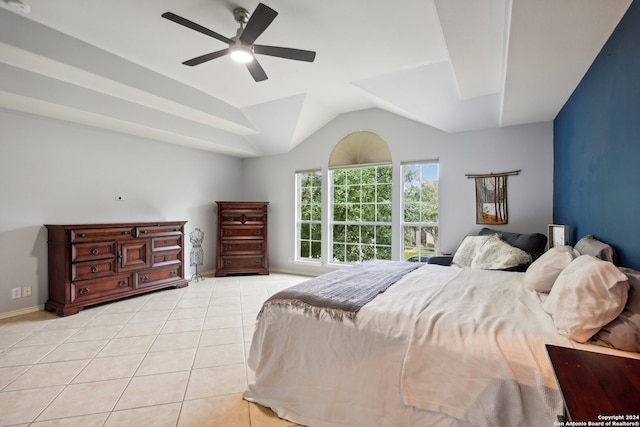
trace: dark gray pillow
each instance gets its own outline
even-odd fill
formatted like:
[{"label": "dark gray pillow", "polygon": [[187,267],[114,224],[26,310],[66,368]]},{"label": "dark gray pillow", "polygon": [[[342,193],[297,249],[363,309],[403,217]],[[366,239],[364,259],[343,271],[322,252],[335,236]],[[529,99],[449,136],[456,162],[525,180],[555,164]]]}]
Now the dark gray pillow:
[{"label": "dark gray pillow", "polygon": [[592,235],[586,235],[577,242],[574,248],[584,255],[585,254],[594,256],[605,261],[611,262],[615,265],[618,265],[618,258],[615,249],[611,246],[597,239]]},{"label": "dark gray pillow", "polygon": [[544,234],[538,233],[525,234],[495,230],[485,227],[480,230],[479,235],[498,234],[503,240],[511,245],[527,252],[531,255],[533,260],[535,260],[545,252],[547,242],[547,238]]},{"label": "dark gray pillow", "polygon": [[614,348],[625,351],[636,352],[640,352],[640,272],[632,269],[620,267],[619,270],[625,274],[629,280],[629,289],[627,302],[623,311],[618,317],[600,329],[591,339],[591,343],[602,346]]}]

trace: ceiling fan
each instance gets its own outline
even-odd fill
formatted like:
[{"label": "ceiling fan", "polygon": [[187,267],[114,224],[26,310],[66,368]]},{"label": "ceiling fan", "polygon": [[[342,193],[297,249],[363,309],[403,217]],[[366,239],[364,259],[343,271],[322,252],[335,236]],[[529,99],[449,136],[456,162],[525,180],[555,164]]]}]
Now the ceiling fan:
[{"label": "ceiling fan", "polygon": [[301,61],[314,62],[316,53],[312,51],[281,47],[254,44],[255,40],[260,36],[273,21],[279,13],[260,2],[251,16],[245,8],[236,8],[233,12],[235,19],[240,25],[234,37],[228,38],[198,24],[175,14],[171,12],[165,12],[162,17],[216,39],[228,44],[228,48],[205,54],[183,62],[187,66],[195,66],[228,54],[236,61],[245,63],[250,73],[256,82],[267,80],[267,75],[255,57],[255,54],[259,54]]}]

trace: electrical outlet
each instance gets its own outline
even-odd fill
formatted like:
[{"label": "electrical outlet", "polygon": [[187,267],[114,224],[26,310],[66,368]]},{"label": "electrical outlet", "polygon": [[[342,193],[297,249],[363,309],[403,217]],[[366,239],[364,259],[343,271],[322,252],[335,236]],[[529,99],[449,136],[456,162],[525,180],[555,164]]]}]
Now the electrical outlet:
[{"label": "electrical outlet", "polygon": [[23,297],[27,297],[31,296],[32,292],[32,290],[31,286],[26,286],[22,288],[22,295]]},{"label": "electrical outlet", "polygon": [[12,299],[14,299],[21,298],[22,294],[21,293],[21,288],[12,288]]}]

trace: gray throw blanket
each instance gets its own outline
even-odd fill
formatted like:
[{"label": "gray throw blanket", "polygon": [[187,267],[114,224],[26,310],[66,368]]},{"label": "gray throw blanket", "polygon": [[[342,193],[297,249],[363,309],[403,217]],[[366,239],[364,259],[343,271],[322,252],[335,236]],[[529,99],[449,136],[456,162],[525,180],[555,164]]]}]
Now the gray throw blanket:
[{"label": "gray throw blanket", "polygon": [[406,274],[423,265],[418,263],[394,261],[372,260],[322,275],[277,293],[266,300],[258,316],[259,318],[267,305],[275,305],[301,309],[307,314],[313,314],[317,319],[323,314],[328,314],[334,320],[342,321],[344,316],[353,320],[362,306],[369,302]]}]

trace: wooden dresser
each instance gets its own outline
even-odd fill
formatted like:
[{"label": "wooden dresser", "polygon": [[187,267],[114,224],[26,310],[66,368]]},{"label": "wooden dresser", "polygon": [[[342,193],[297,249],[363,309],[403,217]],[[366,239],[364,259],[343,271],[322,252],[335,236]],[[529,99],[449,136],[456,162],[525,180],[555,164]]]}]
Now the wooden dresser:
[{"label": "wooden dresser", "polygon": [[105,224],[55,225],[44,225],[48,230],[48,253],[49,295],[44,308],[63,316],[74,314],[87,306],[167,287],[184,287],[188,284],[184,277],[184,221],[176,222],[121,223]]},{"label": "wooden dresser", "polygon": [[236,202],[218,201],[218,232],[216,276],[225,276],[229,274],[242,274],[246,273],[269,274],[268,260],[267,216],[268,202]]}]

